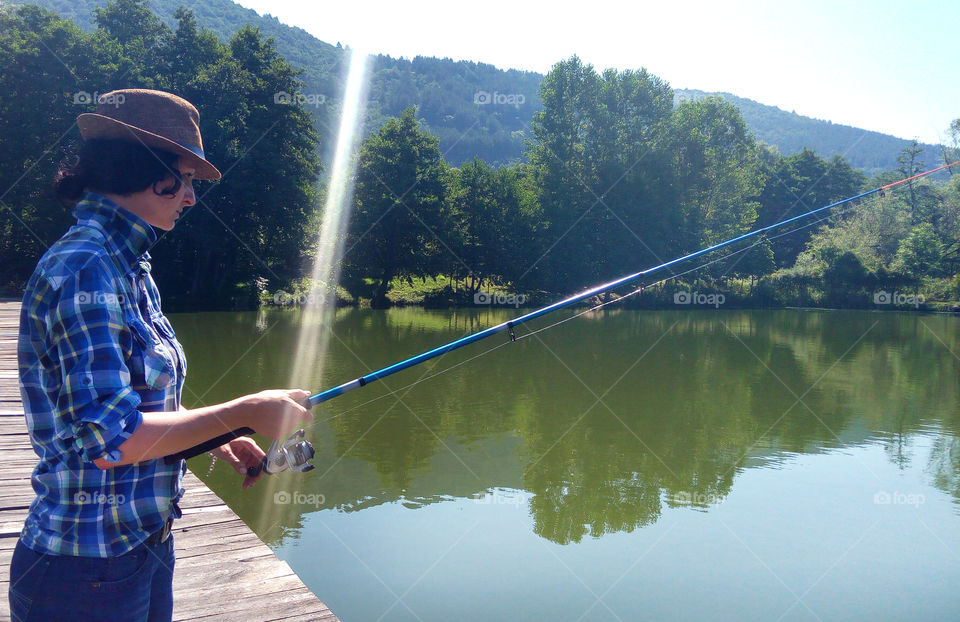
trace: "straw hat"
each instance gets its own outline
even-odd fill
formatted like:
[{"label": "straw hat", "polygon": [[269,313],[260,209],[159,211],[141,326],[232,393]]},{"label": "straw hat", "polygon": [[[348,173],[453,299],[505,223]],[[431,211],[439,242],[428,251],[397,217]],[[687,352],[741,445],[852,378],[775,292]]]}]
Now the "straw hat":
[{"label": "straw hat", "polygon": [[118,140],[141,143],[148,147],[160,149],[179,155],[196,167],[195,179],[219,180],[221,173],[205,159],[199,127],[199,114],[196,108],[186,100],[175,95],[161,91],[141,89],[123,89],[109,92],[97,98],[97,113],[86,113],[78,116],[77,121],[82,136],[85,140],[94,139]]}]

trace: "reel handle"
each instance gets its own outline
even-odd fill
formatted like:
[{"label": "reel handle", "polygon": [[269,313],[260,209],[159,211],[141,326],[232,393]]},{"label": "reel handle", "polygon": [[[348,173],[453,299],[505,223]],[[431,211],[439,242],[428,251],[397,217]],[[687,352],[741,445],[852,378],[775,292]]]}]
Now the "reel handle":
[{"label": "reel handle", "polygon": [[[248,467],[246,472],[248,476],[255,477],[267,469],[268,461],[275,453],[279,444],[278,440],[274,440],[265,455],[257,465],[252,467]],[[269,474],[271,471],[265,471]]]},{"label": "reel handle", "polygon": [[251,477],[256,477],[264,470],[266,466],[267,459],[265,456],[258,465],[251,467],[247,468],[246,474]]},{"label": "reel handle", "polygon": [[177,453],[164,457],[165,464],[173,464],[181,460],[191,458],[215,449],[236,438],[254,433],[254,429],[247,427],[242,427],[209,440]]}]

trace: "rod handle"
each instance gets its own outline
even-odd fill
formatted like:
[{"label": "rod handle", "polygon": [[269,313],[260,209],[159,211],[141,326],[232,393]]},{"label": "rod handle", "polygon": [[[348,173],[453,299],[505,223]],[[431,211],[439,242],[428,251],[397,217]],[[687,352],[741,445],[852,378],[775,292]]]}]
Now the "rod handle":
[{"label": "rod handle", "polygon": [[165,464],[173,464],[181,460],[191,458],[219,447],[236,438],[254,433],[254,429],[247,427],[242,427],[216,437],[175,454],[169,455],[164,458]]}]

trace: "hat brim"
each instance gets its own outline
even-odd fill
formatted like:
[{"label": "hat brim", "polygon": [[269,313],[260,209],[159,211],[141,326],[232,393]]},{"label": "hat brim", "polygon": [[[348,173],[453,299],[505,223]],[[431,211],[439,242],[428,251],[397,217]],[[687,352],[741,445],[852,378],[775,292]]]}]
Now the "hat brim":
[{"label": "hat brim", "polygon": [[82,137],[86,140],[92,139],[121,140],[127,142],[138,142],[146,146],[174,153],[195,166],[195,179],[204,180],[215,180],[220,179],[222,175],[216,167],[199,154],[180,144],[156,134],[141,129],[106,116],[93,113],[83,113],[77,117],[77,123]]}]

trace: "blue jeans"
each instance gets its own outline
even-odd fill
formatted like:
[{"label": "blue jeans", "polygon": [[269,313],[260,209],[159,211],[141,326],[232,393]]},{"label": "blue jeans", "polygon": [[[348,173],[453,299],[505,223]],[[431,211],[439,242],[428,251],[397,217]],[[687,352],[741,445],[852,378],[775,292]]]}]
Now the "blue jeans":
[{"label": "blue jeans", "polygon": [[174,562],[174,547],[172,534],[165,542],[139,545],[126,554],[111,558],[98,558],[63,556],[37,553],[18,540],[11,563],[9,598],[13,622],[65,620],[108,622],[169,622],[172,618],[172,582]]}]

